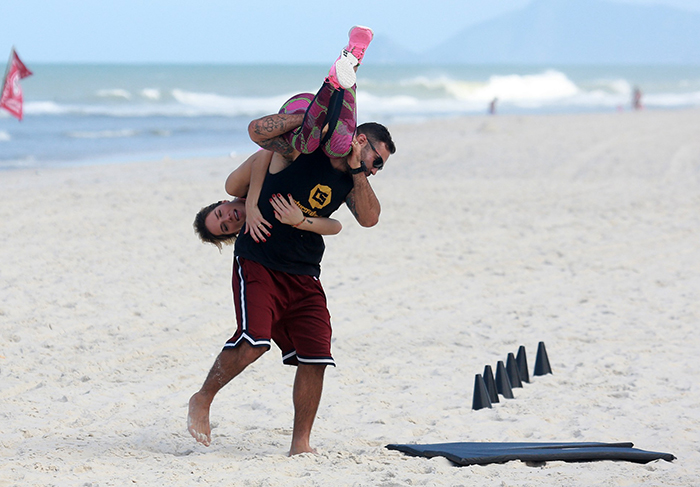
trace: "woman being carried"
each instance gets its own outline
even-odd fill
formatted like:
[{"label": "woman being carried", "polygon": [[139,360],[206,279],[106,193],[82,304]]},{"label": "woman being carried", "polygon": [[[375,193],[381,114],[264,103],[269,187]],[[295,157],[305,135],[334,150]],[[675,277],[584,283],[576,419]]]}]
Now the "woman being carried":
[{"label": "woman being carried", "polygon": [[[310,154],[320,147],[329,158],[349,157],[359,161],[368,142],[366,136],[360,144],[356,139],[355,86],[356,70],[373,35],[371,29],[357,26],[350,31],[348,44],[332,67],[323,85],[317,94],[304,93],[294,96],[283,105],[278,114],[255,120],[249,126],[250,137],[264,149],[252,155],[228,176],[225,186],[227,193],[238,198],[231,201],[223,200],[202,208],[195,218],[194,227],[201,240],[218,246],[233,243],[242,227],[257,242],[264,241],[272,225],[262,217],[257,205],[262,185],[268,171],[273,174],[281,171],[300,154]],[[282,223],[322,235],[335,235],[343,228],[339,221],[329,218],[305,216],[291,196],[277,194],[270,201],[275,211],[275,217]]]}]

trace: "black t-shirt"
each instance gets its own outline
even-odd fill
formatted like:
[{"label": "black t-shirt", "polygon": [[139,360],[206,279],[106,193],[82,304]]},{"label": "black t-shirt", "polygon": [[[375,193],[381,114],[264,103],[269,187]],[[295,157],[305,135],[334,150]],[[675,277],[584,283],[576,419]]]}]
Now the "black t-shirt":
[{"label": "black t-shirt", "polygon": [[273,194],[281,194],[286,200],[288,193],[292,195],[306,217],[327,217],[340,207],[353,187],[353,179],[349,173],[335,170],[327,157],[320,149],[310,154],[302,154],[290,165],[276,174],[267,174],[263,185],[258,203],[262,216],[272,224],[271,236],[266,238],[266,242],[256,243],[250,235],[241,231],[235,245],[235,255],[257,262],[271,269],[294,274],[310,275],[318,277],[320,273],[320,264],[325,248],[322,236],[312,232],[304,231],[282,223],[277,220],[269,200]]}]

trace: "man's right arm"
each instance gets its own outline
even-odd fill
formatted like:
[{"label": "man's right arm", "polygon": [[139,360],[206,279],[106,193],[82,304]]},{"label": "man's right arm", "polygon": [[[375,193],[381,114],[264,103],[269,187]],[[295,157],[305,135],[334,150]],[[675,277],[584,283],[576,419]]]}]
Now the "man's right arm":
[{"label": "man's right arm", "polygon": [[290,160],[296,157],[298,153],[281,135],[297,128],[302,124],[304,118],[304,114],[273,114],[252,121],[249,125],[248,129],[251,140],[261,147],[268,150],[278,153]]},{"label": "man's right arm", "polygon": [[[346,204],[359,224],[364,227],[372,227],[378,223],[381,210],[380,204],[364,172],[353,174],[353,188],[348,195],[346,199]],[[355,137],[352,143],[352,151],[347,160],[348,167],[352,170],[361,167],[361,153],[362,149],[359,140]]]}]

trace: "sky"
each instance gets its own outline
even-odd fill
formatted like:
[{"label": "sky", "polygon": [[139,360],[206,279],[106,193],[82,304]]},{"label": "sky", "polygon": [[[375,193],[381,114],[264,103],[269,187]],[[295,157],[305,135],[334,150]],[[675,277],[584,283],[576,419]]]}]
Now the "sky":
[{"label": "sky", "polygon": [[[4,49],[8,55],[13,45],[26,63],[298,63],[321,63],[335,56],[346,43],[348,29],[355,24],[370,26],[380,36],[414,52],[422,52],[438,45],[468,26],[526,6],[530,0],[358,0],[345,4],[314,0],[16,0],[3,0],[0,10],[0,58]],[[700,0],[610,0],[622,3],[669,6],[700,13]]]}]

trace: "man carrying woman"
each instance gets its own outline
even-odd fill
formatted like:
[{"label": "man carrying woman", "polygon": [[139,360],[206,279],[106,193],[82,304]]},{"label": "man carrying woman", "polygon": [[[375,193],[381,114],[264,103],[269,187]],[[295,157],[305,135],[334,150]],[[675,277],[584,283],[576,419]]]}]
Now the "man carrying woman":
[{"label": "man carrying woman", "polygon": [[255,120],[248,126],[252,140],[265,149],[251,157],[249,184],[227,180],[227,191],[235,195],[246,190],[246,203],[224,202],[213,205],[206,215],[198,215],[195,225],[202,238],[231,238],[237,232],[234,255],[233,290],[238,328],[217,358],[200,390],[190,398],[188,429],[196,440],[206,445],[211,441],[209,410],[216,393],[270,348],[272,340],[281,348],[283,363],[297,366],[293,395],[295,414],[290,455],[314,451],[309,442],[311,430],[320,401],[326,365],[335,365],[330,349],[331,325],[324,292],[319,280],[320,264],[325,248],[322,235],[340,232],[339,223],[327,218],[345,202],[361,226],[370,227],[378,222],[380,206],[367,178],[381,170],[395,147],[387,128],[372,122],[355,127],[355,72],[372,38],[372,30],[355,26],[350,32],[348,44],[332,67],[320,91],[314,96],[307,94],[298,95],[289,100],[278,113]]}]

